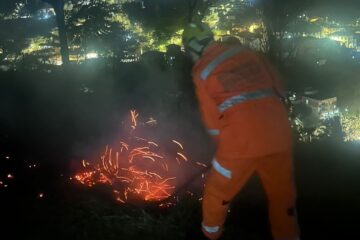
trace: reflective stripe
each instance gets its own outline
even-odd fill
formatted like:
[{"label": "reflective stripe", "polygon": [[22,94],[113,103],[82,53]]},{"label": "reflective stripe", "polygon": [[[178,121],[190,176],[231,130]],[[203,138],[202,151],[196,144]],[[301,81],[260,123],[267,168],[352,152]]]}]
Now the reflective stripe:
[{"label": "reflective stripe", "polygon": [[217,233],[220,229],[220,227],[219,226],[211,227],[204,225],[204,223],[202,223],[202,226],[205,231],[209,233]]},{"label": "reflective stripe", "polygon": [[232,97],[226,100],[221,104],[220,104],[218,108],[220,112],[223,112],[229,108],[230,108],[237,104],[242,103],[247,101],[252,100],[263,98],[271,96],[276,96],[272,89],[266,89],[262,90],[258,90],[260,91],[246,93],[235,96]]},{"label": "reflective stripe", "polygon": [[206,66],[206,68],[202,71],[200,76],[201,80],[206,80],[207,78],[217,66],[225,61],[241,52],[244,48],[242,47],[234,47],[227,50],[219,56]]},{"label": "reflective stripe", "polygon": [[204,46],[199,44],[198,41],[194,40],[193,40],[189,42],[188,45],[191,49],[195,50],[198,54],[200,54],[202,49],[204,48]]},{"label": "reflective stripe", "polygon": [[216,159],[214,159],[212,163],[215,170],[222,175],[227,178],[230,179],[232,178],[232,172],[229,170],[223,167],[218,163]]},{"label": "reflective stripe", "polygon": [[212,129],[208,130],[208,133],[212,136],[216,136],[220,134],[220,130],[216,129]]}]

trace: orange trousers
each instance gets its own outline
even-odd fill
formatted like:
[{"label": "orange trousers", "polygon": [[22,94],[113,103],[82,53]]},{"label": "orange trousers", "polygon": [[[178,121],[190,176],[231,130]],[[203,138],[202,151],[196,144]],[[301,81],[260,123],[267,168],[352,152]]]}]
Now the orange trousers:
[{"label": "orange trousers", "polygon": [[269,216],[272,234],[275,240],[297,240],[299,236],[299,230],[296,217],[295,204],[296,194],[293,175],[292,154],[290,151],[262,157],[239,159],[227,159],[222,157],[214,160],[211,172],[206,182],[203,203],[203,215],[202,230],[206,237],[213,240],[218,239],[221,235],[230,203],[254,173],[258,174],[260,178],[267,196],[269,205]]}]

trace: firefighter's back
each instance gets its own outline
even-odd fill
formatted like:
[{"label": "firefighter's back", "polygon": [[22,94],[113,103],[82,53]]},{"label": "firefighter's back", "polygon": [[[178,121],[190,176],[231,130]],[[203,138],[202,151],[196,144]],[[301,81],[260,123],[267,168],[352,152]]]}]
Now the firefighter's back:
[{"label": "firefighter's back", "polygon": [[220,119],[221,133],[219,147],[219,151],[236,156],[253,157],[266,155],[286,151],[291,149],[291,133],[286,110],[280,99],[279,92],[277,88],[279,79],[275,79],[262,59],[258,54],[250,50],[243,48],[239,45],[228,46],[228,45],[215,44],[209,48],[209,56],[205,53],[199,65],[199,69],[205,69],[201,66],[209,66],[214,58],[214,52],[222,52],[222,53],[238,51],[239,53],[225,61],[213,70],[204,83],[207,90],[218,106],[222,114]]}]

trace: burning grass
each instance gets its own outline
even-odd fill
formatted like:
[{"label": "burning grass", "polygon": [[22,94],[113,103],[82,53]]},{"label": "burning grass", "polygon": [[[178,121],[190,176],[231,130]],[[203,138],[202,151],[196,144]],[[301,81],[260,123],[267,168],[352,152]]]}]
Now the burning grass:
[{"label": "burning grass", "polygon": [[170,199],[175,192],[177,181],[177,177],[181,169],[190,168],[206,168],[206,165],[198,162],[192,162],[188,157],[181,142],[173,139],[168,141],[172,146],[172,151],[170,151],[154,140],[150,140],[146,137],[139,137],[143,129],[153,126],[157,122],[152,118],[148,121],[138,121],[139,114],[135,111],[130,111],[130,127],[126,136],[111,146],[107,145],[102,156],[98,160],[93,163],[83,160],[82,163],[82,170],[73,178],[84,185],[90,187],[100,184],[110,185],[116,199],[119,203],[150,202],[163,202],[158,206],[168,206],[172,204],[170,200],[164,203],[164,200]]}]

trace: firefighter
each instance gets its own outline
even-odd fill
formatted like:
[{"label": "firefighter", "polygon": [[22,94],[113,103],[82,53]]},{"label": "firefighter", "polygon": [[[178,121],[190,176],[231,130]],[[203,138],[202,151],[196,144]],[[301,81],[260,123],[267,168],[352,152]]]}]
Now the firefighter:
[{"label": "firefighter", "polygon": [[214,240],[220,238],[230,203],[243,187],[251,176],[256,173],[260,178],[268,199],[269,217],[272,235],[275,240],[299,240],[299,234],[295,206],[295,187],[293,178],[291,133],[286,110],[281,100],[283,91],[278,77],[268,63],[262,56],[234,41],[224,42],[215,42],[212,31],[207,25],[192,23],[183,31],[183,42],[186,51],[195,62],[192,74],[200,109],[204,123],[208,130],[210,135],[216,139],[217,145],[216,153],[212,163],[212,169],[206,181],[202,206],[203,214],[202,231],[207,238]]}]

